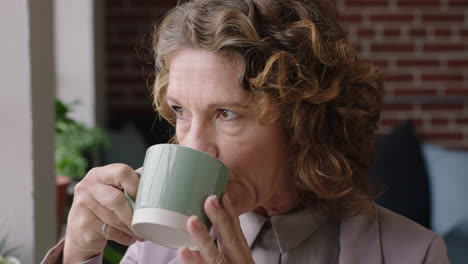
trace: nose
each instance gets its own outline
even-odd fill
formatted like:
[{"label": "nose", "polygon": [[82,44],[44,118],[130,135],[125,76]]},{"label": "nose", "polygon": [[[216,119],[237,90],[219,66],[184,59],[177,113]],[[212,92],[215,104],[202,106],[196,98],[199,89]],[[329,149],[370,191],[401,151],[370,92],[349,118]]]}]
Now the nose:
[{"label": "nose", "polygon": [[209,126],[205,126],[201,123],[197,122],[192,122],[190,128],[179,140],[179,144],[183,146],[195,149],[206,153],[218,158],[219,152],[217,147],[215,134]]}]

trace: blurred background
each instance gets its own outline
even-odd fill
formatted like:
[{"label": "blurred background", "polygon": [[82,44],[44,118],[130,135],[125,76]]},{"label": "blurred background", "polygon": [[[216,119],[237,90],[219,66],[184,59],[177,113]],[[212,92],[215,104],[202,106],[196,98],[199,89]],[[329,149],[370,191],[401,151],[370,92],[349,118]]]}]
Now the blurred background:
[{"label": "blurred background", "polygon": [[[37,263],[62,235],[67,211],[73,195],[73,187],[90,167],[116,162],[126,163],[135,168],[141,167],[146,147],[167,141],[173,132],[167,123],[158,119],[152,107],[151,88],[154,68],[151,56],[151,27],[164,13],[177,4],[175,0],[144,0],[62,1],[7,0],[0,4],[0,31],[2,38],[0,53],[0,144],[3,148],[0,154],[0,188],[0,241],[5,240],[0,255],[16,247],[12,254],[23,263]],[[385,104],[378,134],[376,164],[369,174],[388,190],[377,202],[414,220],[445,237],[453,263],[466,263],[468,256],[462,251],[468,247],[468,111],[468,0],[331,0],[337,7],[340,22],[362,58],[370,60],[385,73]],[[110,245],[118,251],[108,250],[107,261],[119,259],[119,245]],[[57,197],[56,192],[63,193],[65,198]]]}]

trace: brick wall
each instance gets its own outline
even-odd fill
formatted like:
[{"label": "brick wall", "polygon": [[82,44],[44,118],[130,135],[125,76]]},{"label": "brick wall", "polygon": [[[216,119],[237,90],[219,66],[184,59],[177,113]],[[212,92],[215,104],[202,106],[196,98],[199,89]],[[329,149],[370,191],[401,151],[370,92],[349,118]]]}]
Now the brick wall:
[{"label": "brick wall", "polygon": [[[402,119],[411,119],[416,126],[418,133],[424,140],[454,148],[468,149],[468,0],[336,0],[341,22],[348,33],[350,41],[354,44],[364,58],[371,59],[386,75],[385,94],[385,105],[380,133],[385,133]],[[176,4],[176,0],[106,0],[107,10],[106,18],[107,22],[108,109],[111,120],[118,120],[152,114],[150,94],[147,83],[153,65],[143,63],[150,60],[136,54],[142,54],[142,41],[152,22],[156,21],[161,14]]]},{"label": "brick wall", "polygon": [[401,119],[411,119],[417,127],[417,131],[424,140],[438,143],[446,146],[468,149],[468,4],[466,0],[345,0],[347,1],[336,1],[342,23],[349,35],[349,39],[354,43],[364,58],[370,59],[386,74],[385,99],[386,104],[381,125],[381,133],[385,133]]}]

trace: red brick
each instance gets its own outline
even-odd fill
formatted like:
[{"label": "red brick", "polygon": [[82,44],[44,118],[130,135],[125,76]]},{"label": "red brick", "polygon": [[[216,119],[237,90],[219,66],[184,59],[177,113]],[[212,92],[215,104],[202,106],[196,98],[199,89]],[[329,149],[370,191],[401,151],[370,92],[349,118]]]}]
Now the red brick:
[{"label": "red brick", "polygon": [[132,6],[139,7],[156,8],[167,7],[173,7],[177,5],[177,0],[131,0],[133,1],[129,1],[129,2]]},{"label": "red brick", "polygon": [[375,15],[370,15],[370,21],[373,22],[412,22],[414,18],[413,15],[409,14],[379,14]]},{"label": "red brick", "polygon": [[150,21],[149,17],[141,15],[142,14],[134,14],[122,13],[118,14],[114,13],[111,13],[106,15],[106,21],[109,23],[136,23],[136,24],[140,23],[151,22]]},{"label": "red brick", "polygon": [[424,140],[463,140],[463,133],[459,132],[453,132],[437,133],[433,132],[429,133],[427,132],[425,133],[419,133],[419,136]]},{"label": "red brick", "polygon": [[468,118],[458,118],[455,120],[456,124],[461,125],[468,125]]},{"label": "red brick", "polygon": [[449,0],[448,5],[449,3],[449,7],[468,7],[468,1],[466,0]]},{"label": "red brick", "polygon": [[122,69],[124,66],[124,62],[121,60],[107,60],[106,67],[110,69]]},{"label": "red brick", "polygon": [[425,52],[457,52],[464,51],[465,49],[465,44],[426,44],[423,49],[424,49]]},{"label": "red brick", "polygon": [[413,52],[414,50],[414,45],[412,44],[373,44],[371,47],[371,51],[374,52]]},{"label": "red brick", "polygon": [[463,68],[468,67],[468,59],[464,59],[466,60],[448,60],[448,67],[459,67]]},{"label": "red brick", "polygon": [[112,90],[108,90],[107,93],[108,97],[109,95],[110,100],[114,100],[118,99],[116,100],[123,99],[125,97],[125,93],[121,90],[118,90],[114,89]]},{"label": "red brick", "polygon": [[409,112],[413,110],[413,105],[409,104],[388,104],[388,103],[383,106],[383,111],[386,112],[395,112],[393,111],[401,112],[399,111]]},{"label": "red brick", "polygon": [[371,38],[375,36],[375,31],[372,29],[359,29],[356,31],[357,37],[362,38],[364,38],[371,37]]},{"label": "red brick", "polygon": [[138,38],[142,37],[138,31],[136,30],[122,29],[118,29],[120,30],[115,30],[115,34],[120,38],[127,39],[138,40]]},{"label": "red brick", "polygon": [[343,23],[361,23],[362,21],[362,15],[346,15],[341,14],[343,15],[339,15],[338,20]]},{"label": "red brick", "polygon": [[388,0],[348,0],[346,1],[345,2],[345,6],[348,7],[371,8],[374,7],[387,7],[388,5]]},{"label": "red brick", "polygon": [[463,110],[463,104],[423,104],[422,106],[421,104],[421,109],[424,111],[459,111]]},{"label": "red brick", "polygon": [[451,96],[468,96],[468,87],[466,88],[462,88],[458,89],[452,88],[448,88],[445,90],[445,94]]},{"label": "red brick", "polygon": [[414,28],[409,30],[409,36],[412,37],[422,37],[426,36],[427,32],[427,30],[423,28]]},{"label": "red brick", "polygon": [[434,31],[434,35],[440,37],[448,37],[452,35],[452,31],[453,30],[449,29],[443,28],[445,29],[437,29]]},{"label": "red brick", "polygon": [[398,88],[400,89],[396,89],[395,88],[394,95],[398,97],[399,96],[434,96],[437,94],[437,90],[435,89],[410,89]]},{"label": "red brick", "polygon": [[434,125],[448,125],[449,121],[448,119],[434,118],[432,119],[431,120],[431,124]]},{"label": "red brick", "polygon": [[141,106],[108,106],[109,108],[109,112],[115,115],[135,116],[139,116],[149,114],[154,114],[154,109],[150,106],[145,106],[139,105]]},{"label": "red brick", "polygon": [[117,75],[113,75],[115,76],[108,76],[109,83],[110,82],[116,84],[136,84],[138,85],[145,82],[144,78],[143,77],[127,76]]},{"label": "red brick", "polygon": [[106,3],[106,7],[111,8],[122,8],[124,5],[124,0],[107,0]]},{"label": "red brick", "polygon": [[385,81],[388,82],[405,82],[412,81],[413,79],[413,75],[409,74],[386,74],[385,77]]},{"label": "red brick", "polygon": [[384,37],[399,37],[400,35],[400,29],[384,29],[383,33]]},{"label": "red brick", "polygon": [[398,6],[403,7],[436,7],[436,8],[440,7],[440,2],[437,0],[421,0],[417,1],[413,0],[399,0],[398,2]]},{"label": "red brick", "polygon": [[422,15],[422,20],[424,23],[431,22],[464,22],[464,15],[438,15],[440,14],[434,15],[429,15],[425,14],[427,15]]},{"label": "red brick", "polygon": [[398,60],[396,64],[397,64],[398,67],[436,67],[440,65],[440,63],[438,60],[434,60],[414,59],[401,59],[403,60]]},{"label": "red brick", "polygon": [[[380,120],[380,125],[383,126],[395,127],[397,125],[404,120],[400,119],[394,118],[385,118]],[[424,121],[423,119],[413,118],[409,119],[405,119],[408,120],[415,126],[419,126],[423,125]]]},{"label": "red brick", "polygon": [[401,122],[401,120],[397,119],[391,119],[385,118],[380,120],[380,125],[383,126],[388,126],[393,127],[397,125],[397,124]]},{"label": "red brick", "polygon": [[463,81],[463,75],[461,74],[451,74],[447,73],[443,74],[437,73],[433,73],[435,74],[422,74],[421,76],[421,80],[424,81],[443,81],[441,82],[450,81]]},{"label": "red brick", "polygon": [[109,53],[114,54],[127,54],[134,55],[135,53],[135,48],[134,46],[124,45],[118,45],[114,44],[110,45],[109,43],[108,49],[107,47]]},{"label": "red brick", "polygon": [[461,29],[459,33],[460,35],[460,36],[464,37],[468,37],[468,29]]}]

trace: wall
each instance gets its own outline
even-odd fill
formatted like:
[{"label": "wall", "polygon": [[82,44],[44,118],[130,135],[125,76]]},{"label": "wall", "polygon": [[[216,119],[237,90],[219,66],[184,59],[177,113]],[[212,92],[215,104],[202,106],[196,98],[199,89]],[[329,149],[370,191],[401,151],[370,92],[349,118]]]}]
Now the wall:
[{"label": "wall", "polygon": [[3,148],[0,152],[0,167],[2,171],[0,178],[0,236],[8,235],[7,248],[19,246],[17,253],[22,263],[39,263],[46,252],[55,242],[55,197],[53,163],[53,105],[54,83],[52,28],[52,1],[41,1],[13,0],[4,2],[0,11],[0,35],[9,37],[2,39],[2,49],[0,49],[0,122],[2,126],[0,133],[0,144]]},{"label": "wall", "polygon": [[[348,33],[350,40],[359,50],[363,58],[370,59],[386,74],[385,99],[386,105],[383,113],[380,133],[386,133],[401,120],[410,118],[417,127],[418,133],[424,140],[434,142],[448,147],[468,149],[468,43],[468,1],[464,0],[336,0],[341,23]],[[152,112],[150,94],[146,81],[152,69],[152,64],[145,64],[145,58],[137,55],[142,53],[141,42],[152,22],[156,21],[162,12],[175,5],[177,1],[123,0],[107,0],[107,59],[108,109],[111,119],[119,119],[124,116],[130,119]]]},{"label": "wall", "polygon": [[78,120],[91,127],[96,125],[98,119],[102,120],[104,117],[104,112],[100,104],[105,102],[100,95],[104,89],[102,81],[104,73],[102,71],[103,66],[102,59],[104,53],[98,49],[103,45],[102,37],[103,33],[101,20],[103,16],[103,11],[101,7],[102,1],[85,0],[81,1],[66,1],[54,0],[55,38],[55,61],[57,72],[57,96],[63,101],[67,103],[79,101],[79,104],[73,106],[73,111],[71,115],[74,119]]},{"label": "wall", "polygon": [[385,95],[386,106],[383,115],[380,132],[384,133],[402,119],[410,119],[416,124],[420,135],[424,140],[438,143],[450,147],[468,149],[468,11],[468,1],[460,0],[347,0],[337,2],[342,23],[349,34],[349,38],[357,47],[364,58],[372,59],[377,66],[386,74]]}]

